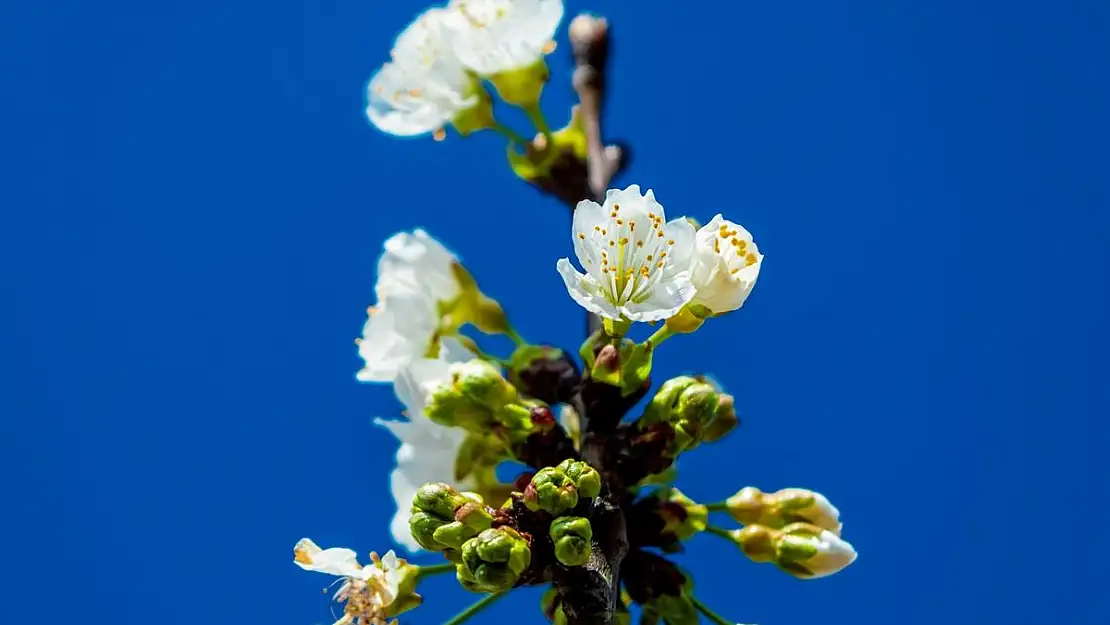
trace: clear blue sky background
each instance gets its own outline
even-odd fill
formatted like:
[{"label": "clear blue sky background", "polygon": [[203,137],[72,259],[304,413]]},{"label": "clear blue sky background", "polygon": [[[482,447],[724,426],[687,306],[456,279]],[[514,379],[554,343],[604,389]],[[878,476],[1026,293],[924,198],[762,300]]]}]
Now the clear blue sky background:
[{"label": "clear blue sky background", "polygon": [[[354,344],[371,297],[380,242],[397,230],[423,225],[456,248],[489,293],[502,297],[526,337],[573,347],[581,337],[580,311],[564,292],[553,263],[570,250],[568,213],[510,176],[496,136],[444,142],[391,140],[374,132],[362,118],[362,84],[387,54],[392,35],[422,7],[415,1],[8,1],[0,5],[0,279],[0,458],[5,542],[0,622],[193,623],[330,624],[323,577],[294,567],[290,547],[302,536],[363,551],[389,549],[387,476],[395,443],[370,420],[400,410],[389,388],[358,385]],[[711,370],[736,394],[745,425],[732,439],[683,459],[683,487],[696,498],[719,499],[743,485],[813,487],[833,498],[862,557],[849,571],[824,581],[800,582],[747,560],[713,536],[696,539],[683,559],[706,601],[737,620],[770,625],[1099,623],[1096,578],[1105,574],[1106,512],[1106,272],[1110,3],[1095,1],[793,1],[619,2],[568,3],[608,14],[617,33],[608,134],[634,143],[637,161],[620,182],[652,187],[671,213],[707,218],[720,210],[748,226],[767,255],[761,281],[745,310],[665,346],[660,374]],[[438,624],[470,598],[444,578],[427,586],[428,604],[404,622]],[[536,593],[523,592],[477,622],[537,623]],[[571,101],[564,35],[546,110],[559,123]]]}]

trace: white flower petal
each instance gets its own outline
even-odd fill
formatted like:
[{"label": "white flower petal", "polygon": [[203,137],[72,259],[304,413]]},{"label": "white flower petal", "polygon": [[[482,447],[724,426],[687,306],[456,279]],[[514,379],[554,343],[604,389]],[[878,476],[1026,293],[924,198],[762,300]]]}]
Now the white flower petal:
[{"label": "white flower petal", "polygon": [[437,323],[433,304],[420,294],[408,296],[388,297],[371,311],[363,329],[363,335],[358,345],[359,356],[366,362],[363,369],[358,372],[357,379],[366,382],[388,382],[393,380],[400,369],[414,359],[425,355],[436,333]]},{"label": "white flower petal", "polygon": [[346,548],[336,548],[322,549],[311,540],[303,537],[294,547],[294,562],[303,569],[341,576],[349,576],[358,574],[363,568],[357,563],[357,557],[354,551]]},{"label": "white flower petal", "polygon": [[557,261],[557,269],[572,299],[588,311],[601,316],[614,319],[619,318],[620,314],[616,308],[602,292],[602,288],[592,276],[582,274],[575,270],[568,259],[564,258]]},{"label": "white flower petal", "polygon": [[564,11],[563,0],[451,0],[447,8],[455,14],[448,23],[455,34],[453,41],[455,53],[462,63],[477,73],[485,76],[529,66],[542,59],[560,24]]},{"label": "white flower petal", "polygon": [[438,301],[449,301],[458,295],[459,287],[452,268],[459,259],[437,240],[421,229],[416,229],[412,233],[402,232],[391,237],[384,243],[384,251],[378,262],[378,281],[375,288],[379,299],[394,294],[421,292]]},{"label": "white flower petal", "polygon": [[691,279],[698,291],[693,301],[718,314],[738,309],[744,304],[757,280],[763,257],[748,231],[734,222],[725,220],[719,213],[696,233],[694,246]]}]

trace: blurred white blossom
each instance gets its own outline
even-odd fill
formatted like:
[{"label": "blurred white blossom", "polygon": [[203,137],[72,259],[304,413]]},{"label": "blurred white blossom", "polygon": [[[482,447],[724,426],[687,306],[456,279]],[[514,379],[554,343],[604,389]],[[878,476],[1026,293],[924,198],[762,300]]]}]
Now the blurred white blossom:
[{"label": "blurred white blossom", "polygon": [[458,259],[435,239],[422,230],[418,229],[411,233],[398,233],[386,241],[383,254],[378,263],[378,277],[375,289],[379,304],[368,309],[368,317],[358,344],[359,355],[366,363],[356,376],[363,382],[392,382],[401,368],[415,359],[437,356],[440,352],[437,342],[441,318],[438,308],[439,303],[453,300],[459,295],[460,287],[452,272],[452,266]]},{"label": "blurred white blossom", "polygon": [[572,298],[590,312],[618,321],[654,321],[669,318],[694,297],[695,289],[690,280],[695,231],[693,227],[684,217],[667,222],[663,206],[656,201],[651,190],[642,196],[638,186],[632,185],[625,190],[609,190],[603,206],[588,200],[579,203],[573,215],[573,235],[576,255],[585,273],[578,272],[565,257],[558,261],[557,268]]},{"label": "blurred white blossom", "polygon": [[392,60],[383,65],[371,78],[368,85],[366,115],[373,125],[384,132],[400,136],[412,136],[442,132],[443,127],[481,104],[481,88],[474,76],[467,71],[453,51],[453,29],[448,25],[454,21],[454,12],[444,8],[432,8],[423,13],[398,36],[391,53]]},{"label": "blurred white blossom", "polygon": [[453,48],[458,58],[466,67],[483,76],[491,76],[502,72],[525,68],[540,61],[544,55],[554,49],[553,38],[563,17],[564,9],[563,0],[452,0],[447,7],[454,12],[448,21],[454,31]]},{"label": "blurred white blossom", "polygon": [[403,560],[398,559],[392,550],[379,559],[375,553],[370,554],[372,563],[364,566],[359,565],[354,551],[344,548],[322,549],[308,538],[303,538],[294,546],[294,561],[303,569],[344,577],[343,582],[334,597],[335,602],[344,603],[344,614],[334,625],[386,625],[389,614],[393,612],[394,604],[401,592],[401,584],[407,574],[406,567],[413,568]]},{"label": "blurred white blossom", "polygon": [[421,359],[411,362],[400,371],[395,383],[395,392],[405,407],[406,420],[396,421],[377,419],[376,423],[388,429],[401,443],[396,454],[396,466],[390,474],[390,487],[397,509],[391,523],[391,532],[395,541],[411,552],[422,549],[412,538],[409,527],[412,500],[418,488],[426,482],[454,482],[454,468],[459,449],[467,435],[463,429],[442,426],[431,421],[425,414],[429,393],[450,378],[450,365],[469,361],[474,356],[452,339],[443,339],[441,359]]}]

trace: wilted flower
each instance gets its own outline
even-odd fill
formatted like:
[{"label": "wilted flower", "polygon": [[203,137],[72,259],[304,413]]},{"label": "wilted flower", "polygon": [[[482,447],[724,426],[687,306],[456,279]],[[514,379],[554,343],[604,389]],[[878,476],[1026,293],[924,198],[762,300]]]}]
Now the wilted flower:
[{"label": "wilted flower", "polygon": [[725,220],[718,214],[696,233],[691,280],[696,289],[692,303],[704,306],[714,313],[722,313],[741,308],[757,281],[763,255],[759,253],[750,233],[738,224]]},{"label": "wilted flower", "polygon": [[681,218],[667,223],[663,206],[656,201],[651,189],[643,196],[636,184],[624,190],[609,190],[603,206],[586,199],[579,203],[573,215],[573,234],[576,255],[586,274],[578,272],[565,257],[558,261],[557,268],[572,298],[590,312],[616,321],[658,321],[672,316],[695,295],[695,289],[689,280],[695,232],[689,222]]},{"label": "wilted flower", "polygon": [[443,127],[478,108],[488,105],[474,76],[468,73],[453,52],[452,31],[447,25],[454,13],[445,8],[433,8],[422,14],[399,35],[391,52],[392,60],[381,67],[370,80],[367,89],[366,116],[382,132],[400,136],[412,136],[442,132]]}]

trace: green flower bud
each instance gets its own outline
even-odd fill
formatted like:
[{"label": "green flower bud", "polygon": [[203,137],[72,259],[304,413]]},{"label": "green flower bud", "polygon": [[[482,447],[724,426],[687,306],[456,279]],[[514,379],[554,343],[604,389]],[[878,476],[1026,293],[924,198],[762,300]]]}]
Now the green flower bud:
[{"label": "green flower bud", "polygon": [[468,362],[453,366],[453,378],[455,387],[467,398],[491,410],[496,410],[505,404],[515,402],[518,396],[516,390],[501,374],[500,370],[490,363],[479,359],[475,359]]},{"label": "green flower bud", "polygon": [[416,542],[423,548],[430,551],[438,551],[443,548],[435,539],[434,535],[435,531],[449,522],[441,518],[431,514],[421,511],[414,511],[409,520],[409,524],[410,532]]},{"label": "green flower bud", "polygon": [[674,534],[679,540],[684,541],[705,530],[708,523],[708,508],[693,501],[676,489],[671,489],[668,501],[658,508],[658,513],[665,523],[664,532]]},{"label": "green flower bud", "polygon": [[487,507],[478,502],[471,501],[464,504],[457,509],[454,517],[457,521],[474,530],[476,533],[489,528],[492,524],[493,518],[491,513]]},{"label": "green flower bud", "polygon": [[511,588],[519,577],[529,567],[531,555],[527,542],[513,529],[506,527],[487,529],[462,545],[462,561],[456,567],[457,577],[464,587],[481,592],[497,592]]},{"label": "green flower bud", "polygon": [[461,393],[456,387],[450,384],[444,384],[435,389],[430,395],[425,411],[426,416],[435,423],[449,427],[461,427],[471,431],[481,433],[486,432],[491,419],[489,410]]},{"label": "green flower bud", "polygon": [[552,522],[549,532],[553,542],[556,559],[565,566],[580,566],[586,563],[591,552],[592,528],[587,518],[566,516],[557,518]]},{"label": "green flower bud", "polygon": [[684,595],[677,596],[671,595],[660,595],[654,599],[653,604],[667,625],[699,625],[700,621],[698,613],[692,602]]},{"label": "green flower bud", "polygon": [[578,495],[577,488],[570,478],[563,472],[557,468],[545,467],[535,474],[524,492],[524,503],[532,511],[544,510],[553,515],[558,516],[575,507],[578,502]]},{"label": "green flower bud", "polygon": [[675,439],[670,452],[675,455],[695,447],[701,442],[705,428],[715,420],[719,404],[719,393],[712,385],[688,376],[680,376],[664,383],[649,404],[639,422],[641,428],[661,422],[668,422],[674,429]]},{"label": "green flower bud", "polygon": [[702,438],[703,442],[715,442],[721,440],[740,423],[735,410],[734,398],[727,394],[719,394],[718,405],[715,418],[704,428]]},{"label": "green flower bud", "polygon": [[478,531],[458,521],[454,521],[445,524],[436,529],[433,533],[434,540],[441,545],[437,550],[447,547],[457,549],[461,549],[464,543],[477,535]]},{"label": "green flower bud", "polygon": [[446,521],[453,519],[457,508],[469,500],[449,484],[443,483],[430,482],[423,485],[417,490],[412,503],[413,508],[439,517]]},{"label": "green flower bud", "polygon": [[601,478],[599,472],[585,462],[568,459],[560,463],[556,468],[564,473],[576,486],[579,496],[587,498],[595,498],[600,494],[601,484]]}]

